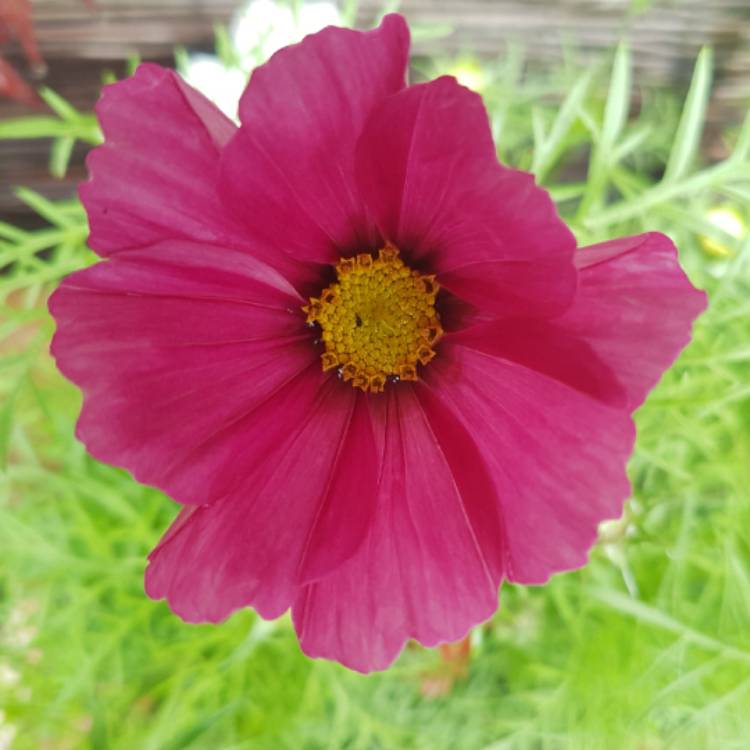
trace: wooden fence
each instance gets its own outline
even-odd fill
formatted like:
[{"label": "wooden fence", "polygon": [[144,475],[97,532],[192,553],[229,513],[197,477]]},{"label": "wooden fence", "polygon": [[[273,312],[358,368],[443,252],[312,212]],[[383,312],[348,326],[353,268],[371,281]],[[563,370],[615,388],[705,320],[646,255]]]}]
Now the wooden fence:
[{"label": "wooden fence", "polygon": [[[717,68],[715,94],[719,116],[745,107],[750,96],[750,0],[641,0],[641,11],[635,12],[633,0],[402,0],[401,9],[414,25],[452,27],[450,36],[415,44],[417,54],[449,54],[467,51],[486,57],[501,55],[510,39],[524,44],[529,58],[543,65],[556,65],[565,42],[574,42],[583,59],[595,58],[621,38],[628,37],[634,49],[638,75],[654,83],[685,87],[698,49],[707,43],[715,46]],[[97,10],[93,13],[79,0],[35,0],[34,11],[39,42],[50,68],[45,82],[79,108],[90,109],[98,95],[102,70],[108,68],[122,73],[124,60],[135,51],[144,58],[170,64],[175,45],[206,50],[212,48],[213,22],[227,22],[240,0],[96,0]],[[34,220],[11,194],[11,185],[25,184],[55,198],[71,194],[75,183],[84,177],[83,150],[76,151],[67,181],[55,181],[47,175],[47,143],[37,142],[0,142],[0,218],[25,223]],[[382,6],[382,0],[360,0],[359,17],[362,25],[370,24]],[[28,113],[22,106],[0,100],[0,120]],[[6,46],[3,51],[15,65],[24,66],[17,49]]]}]

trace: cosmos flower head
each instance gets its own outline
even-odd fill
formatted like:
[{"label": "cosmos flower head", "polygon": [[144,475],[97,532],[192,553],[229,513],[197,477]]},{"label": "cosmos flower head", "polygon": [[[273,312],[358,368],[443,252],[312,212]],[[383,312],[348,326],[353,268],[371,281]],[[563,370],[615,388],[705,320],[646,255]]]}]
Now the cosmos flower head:
[{"label": "cosmos flower head", "polygon": [[253,73],[240,103],[239,128],[170,70],[143,64],[132,78],[106,88],[97,110],[106,141],[89,155],[90,180],[80,188],[91,226],[90,245],[104,260],[65,279],[49,303],[58,325],[52,348],[61,371],[84,391],[78,435],[95,458],[127,468],[138,480],[162,489],[184,507],[149,559],[145,590],[189,622],[218,622],[244,606],[272,619],[290,609],[303,651],[364,671],[386,668],[410,638],[428,646],[460,638],[495,612],[502,581],[539,585],[553,573],[583,566],[601,520],[618,517],[630,489],[625,470],[635,437],[631,415],[689,339],[691,323],[706,304],[679,267],[676,250],[668,237],[654,232],[580,248],[533,176],[499,164],[481,97],[447,77],[409,87],[406,80],[410,32],[402,16],[390,15],[369,33],[330,27],[280,51]]}]

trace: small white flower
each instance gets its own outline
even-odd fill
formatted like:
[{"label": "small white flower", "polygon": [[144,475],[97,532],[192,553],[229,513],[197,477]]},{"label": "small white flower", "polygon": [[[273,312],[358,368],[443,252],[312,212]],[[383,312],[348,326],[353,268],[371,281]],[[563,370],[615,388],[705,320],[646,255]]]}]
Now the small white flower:
[{"label": "small white flower", "polygon": [[283,47],[299,41],[308,34],[316,32],[329,25],[340,25],[341,17],[335,4],[330,2],[309,2],[301,4],[296,15],[289,3],[279,2],[272,0],[252,0],[237,14],[230,28],[232,41],[242,60],[255,65],[259,64]]},{"label": "small white flower", "polygon": [[190,55],[188,64],[182,75],[189,84],[204,94],[220,109],[228,116],[236,121],[239,100],[247,81],[247,73],[237,67],[227,67],[215,56],[204,54]]},{"label": "small white flower", "polygon": [[189,56],[181,72],[188,83],[200,91],[227,115],[236,121],[239,100],[252,69],[265,61],[280,48],[299,41],[305,36],[329,25],[341,25],[341,16],[336,4],[326,1],[301,3],[296,13],[289,3],[267,0],[252,0],[237,13],[230,26],[230,37],[238,63],[234,65],[227,65],[216,56],[204,54],[194,54]]}]

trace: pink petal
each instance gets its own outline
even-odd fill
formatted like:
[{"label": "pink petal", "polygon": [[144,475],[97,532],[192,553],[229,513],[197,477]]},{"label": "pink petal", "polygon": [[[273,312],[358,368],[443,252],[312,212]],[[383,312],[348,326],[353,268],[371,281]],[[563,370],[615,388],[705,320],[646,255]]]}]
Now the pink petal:
[{"label": "pink petal", "polygon": [[362,672],[388,667],[409,637],[429,646],[463,637],[470,627],[488,618],[497,608],[497,591],[504,565],[504,545],[491,485],[470,436],[453,415],[427,393],[423,402],[409,386],[390,389],[382,398],[370,400],[383,465],[375,515],[367,537],[354,557],[330,575],[303,588],[293,607],[293,617],[303,650],[311,656],[332,658]]},{"label": "pink petal", "polygon": [[367,122],[357,148],[356,172],[360,188],[383,236],[407,252],[410,258],[439,274],[439,282],[456,295],[498,315],[524,315],[547,316],[562,312],[571,302],[575,288],[575,271],[572,260],[576,240],[558,217],[548,193],[534,185],[534,177],[499,165],[486,113],[480,96],[458,85],[454,79],[443,77],[429,83],[413,86],[386,99]]},{"label": "pink petal", "polygon": [[319,504],[318,511],[312,531],[307,538],[303,561],[299,568],[300,582],[309,582],[328,574],[344,560],[348,559],[356,552],[369,528],[374,510],[379,477],[373,431],[366,395],[358,393],[355,407],[346,435],[339,444],[339,452],[336,456],[336,470],[327,489],[326,501]]},{"label": "pink petal", "polygon": [[581,268],[579,291],[573,306],[561,317],[550,322],[518,318],[483,322],[452,334],[450,340],[533,369],[614,406],[631,411],[636,408],[689,340],[692,320],[705,308],[705,295],[695,290],[679,266],[675,246],[663,235],[653,233],[634,237],[624,238],[583,249],[575,256]]},{"label": "pink petal", "polygon": [[409,30],[401,15],[387,15],[379,28],[366,33],[330,27],[293,46],[278,51],[268,63],[255,70],[240,103],[241,128],[228,146],[222,158],[222,194],[251,235],[278,253],[325,263],[335,263],[340,252],[371,249],[378,244],[353,178],[354,145],[368,116],[382,99],[404,87],[409,45]]},{"label": "pink petal", "polygon": [[91,231],[89,243],[102,256],[125,249],[148,245],[168,238],[185,238],[225,244],[242,244],[241,234],[219,199],[216,186],[219,172],[219,153],[237,129],[228,119],[199,93],[190,87],[174,72],[152,64],[142,64],[131,78],[106,87],[96,109],[105,138],[104,144],[91,152],[87,160],[91,179],[80,186],[80,196],[88,213]]},{"label": "pink petal", "polygon": [[[375,448],[364,395],[328,377],[324,385],[313,388],[301,380],[289,398],[269,401],[260,425],[254,420],[248,440],[236,442],[236,450],[247,457],[236,482],[222,501],[179,517],[160,545],[152,553],[146,575],[146,592],[153,598],[166,597],[172,609],[187,621],[220,621],[234,610],[251,604],[265,618],[277,617],[290,606],[301,581],[338,567],[355,552],[367,530],[375,496],[376,482]],[[271,441],[263,439],[263,430],[273,426],[275,419],[283,425]],[[311,383],[325,379],[319,370]],[[336,518],[336,529],[329,521]]]},{"label": "pink petal", "polygon": [[446,340],[441,343],[440,356],[425,370],[424,381],[436,397],[455,413],[474,439],[492,480],[507,541],[506,578],[526,584],[545,582],[552,573],[583,566],[601,520],[618,517],[630,489],[625,470],[634,440],[634,426],[626,411],[611,406],[550,374]]},{"label": "pink petal", "polygon": [[[287,385],[319,365],[299,308],[303,301],[282,277],[245,253],[195,243],[169,242],[145,250],[121,251],[109,260],[69,276],[51,298],[50,308],[58,323],[51,349],[62,372],[84,391],[84,404],[77,434],[96,458],[129,469],[139,480],[159,487],[181,502],[202,504],[219,498],[242,475],[247,449],[238,450],[238,445],[251,445],[253,455],[264,451],[263,433],[258,443],[243,442],[243,430],[267,401],[274,401]],[[266,439],[273,440],[271,429]]]},{"label": "pink petal", "polygon": [[692,322],[707,306],[706,294],[695,289],[679,266],[677,250],[669,238],[660,233],[648,233],[636,236],[622,238],[581,249],[575,257],[579,270],[580,285],[575,303],[557,323],[569,333],[586,342],[610,368],[626,391],[629,408],[634,409],[641,404],[650,390],[690,340]]},{"label": "pink petal", "polygon": [[521,365],[555,379],[584,393],[619,408],[627,407],[627,398],[625,390],[610,367],[603,362],[591,346],[584,340],[572,334],[556,321],[543,321],[532,319],[511,318],[483,323],[465,329],[450,335],[450,341]]}]

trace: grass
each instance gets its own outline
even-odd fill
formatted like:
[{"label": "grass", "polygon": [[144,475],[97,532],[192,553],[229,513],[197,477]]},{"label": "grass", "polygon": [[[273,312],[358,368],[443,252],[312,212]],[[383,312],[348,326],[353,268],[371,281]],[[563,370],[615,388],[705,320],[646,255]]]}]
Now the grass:
[{"label": "grass", "polygon": [[[81,397],[55,370],[46,350],[53,326],[45,310],[45,298],[60,277],[94,259],[85,247],[86,219],[78,202],[52,203],[25,189],[18,193],[49,225],[33,232],[0,223],[0,717],[0,748],[122,750],[412,750],[745,750],[750,732],[750,345],[750,240],[738,241],[705,218],[713,205],[734,205],[747,223],[750,192],[750,119],[725,133],[726,159],[706,165],[699,150],[711,80],[711,53],[702,52],[682,114],[669,93],[640,89],[643,104],[637,117],[629,113],[634,80],[629,50],[621,45],[610,68],[583,75],[571,60],[553,76],[522,77],[523,57],[518,49],[485,66],[485,95],[503,160],[536,171],[583,243],[651,228],[666,231],[678,242],[687,272],[710,293],[711,307],[696,325],[694,341],[637,414],[639,436],[630,469],[634,492],[623,521],[608,526],[587,568],[554,578],[545,588],[504,587],[500,613],[474,633],[469,673],[441,697],[424,696],[424,676],[442,668],[437,653],[410,647],[390,671],[363,678],[334,664],[310,661],[300,653],[287,618],[267,624],[246,610],[219,626],[188,626],[142,593],[144,558],[177,510],[169,498],[90,458],[73,436]],[[92,120],[54,99],[59,116],[51,134],[63,139],[98,137]],[[0,135],[45,134],[45,119],[2,124]],[[710,237],[724,252],[706,254],[704,240]],[[63,171],[66,159],[57,155],[52,168]],[[430,71],[449,64],[432,60]]]}]

